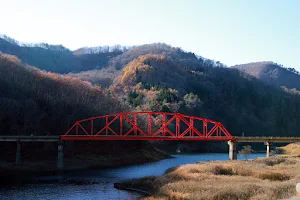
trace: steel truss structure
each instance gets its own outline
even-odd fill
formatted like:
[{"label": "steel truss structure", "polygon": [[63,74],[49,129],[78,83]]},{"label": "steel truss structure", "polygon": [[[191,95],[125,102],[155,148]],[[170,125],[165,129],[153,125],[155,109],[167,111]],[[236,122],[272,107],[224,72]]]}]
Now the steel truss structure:
[{"label": "steel truss structure", "polygon": [[235,140],[235,139],[222,124],[222,123],[207,119],[178,113],[156,112],[123,112],[125,113],[112,114],[103,116],[99,116],[77,121],[65,134],[61,136],[60,140],[215,140],[222,141]]}]

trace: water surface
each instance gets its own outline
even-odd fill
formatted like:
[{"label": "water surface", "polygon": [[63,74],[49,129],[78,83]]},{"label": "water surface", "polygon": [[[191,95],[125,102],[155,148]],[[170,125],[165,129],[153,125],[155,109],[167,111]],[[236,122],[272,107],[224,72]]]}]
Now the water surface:
[{"label": "water surface", "polygon": [[[151,163],[128,166],[115,169],[97,170],[88,170],[70,173],[62,176],[52,176],[34,177],[38,180],[50,180],[55,183],[48,183],[28,184],[16,187],[6,187],[0,189],[0,199],[5,200],[23,199],[60,200],[92,200],[96,199],[103,200],[126,200],[137,199],[141,196],[135,193],[114,189],[113,185],[114,183],[134,178],[140,178],[146,176],[161,175],[168,169],[175,166],[191,163],[200,162],[211,160],[228,160],[228,154],[220,154],[215,153],[213,154],[200,154],[178,155],[172,155],[176,158],[167,159]],[[63,180],[75,180],[82,181],[84,180],[97,182],[95,184],[84,185],[79,185],[67,183],[61,183]],[[248,159],[266,156],[264,154],[251,154]],[[238,156],[241,160],[243,157]]]}]

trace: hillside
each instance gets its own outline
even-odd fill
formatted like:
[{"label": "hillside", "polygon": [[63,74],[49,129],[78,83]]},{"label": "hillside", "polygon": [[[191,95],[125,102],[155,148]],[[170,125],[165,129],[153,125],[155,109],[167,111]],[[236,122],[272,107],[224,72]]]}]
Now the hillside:
[{"label": "hillside", "polygon": [[220,121],[230,130],[233,135],[259,136],[263,135],[267,136],[284,135],[297,135],[297,131],[300,127],[300,100],[298,96],[291,95],[283,91],[277,87],[265,83],[251,76],[248,76],[236,69],[223,67],[216,67],[216,62],[199,57],[194,54],[189,52],[185,52],[178,48],[174,48],[164,44],[151,44],[132,48],[120,55],[112,59],[110,66],[104,69],[88,71],[69,75],[106,87],[109,92],[128,104],[136,110],[145,110],[177,112],[200,116]]},{"label": "hillside", "polygon": [[297,135],[297,131],[300,127],[300,97],[291,95],[271,86],[267,85],[256,79],[245,75],[237,70],[228,68],[215,67],[203,64],[202,60],[199,61],[197,67],[190,68],[188,64],[184,67],[170,56],[164,55],[146,54],[135,59],[129,63],[123,68],[122,72],[114,81],[108,90],[121,98],[137,110],[169,111],[185,113],[204,117],[220,121],[230,130],[233,135],[240,135],[244,132],[246,136],[254,136]]},{"label": "hillside", "polygon": [[[43,72],[33,68],[24,66],[24,60],[20,61],[15,57],[2,63],[8,63],[2,67],[1,80],[8,86],[1,86],[1,91],[4,90],[6,96],[18,101],[16,109],[26,107],[26,103],[20,101],[29,98],[38,105],[38,114],[31,118],[35,120],[54,118],[54,121],[66,117],[68,121],[57,121],[59,129],[64,129],[69,126],[72,120],[104,113],[112,113],[121,110],[182,112],[186,114],[200,116],[222,122],[233,135],[260,136],[275,136],[284,135],[295,136],[300,128],[300,97],[283,91],[273,84],[266,84],[257,78],[247,75],[239,70],[225,67],[222,63],[213,61],[162,43],[155,43],[128,48],[116,47],[113,52],[105,48],[81,48],[72,53],[68,50],[55,52],[63,57],[68,52],[74,57],[80,57],[85,59],[81,69],[71,61],[65,69],[63,64],[61,70],[67,72],[74,68],[80,71],[71,73],[66,76]],[[292,80],[291,85],[285,83],[286,87],[297,88],[299,83],[297,74],[288,71],[272,63],[264,63],[264,68],[269,70],[268,76],[270,80]],[[17,127],[24,127],[24,123],[17,121],[2,120],[3,125],[9,123]],[[57,91],[54,86],[58,80],[64,87]],[[50,125],[41,125],[45,131],[52,132]],[[13,115],[17,112],[6,108],[6,115]],[[254,72],[259,75],[266,73],[259,67]],[[104,62],[99,66],[88,65],[84,63],[99,63]],[[105,59],[99,58],[104,55],[113,54]],[[36,95],[34,98],[28,94],[27,90]],[[122,108],[114,107],[123,101]],[[49,48],[38,47],[50,52]],[[35,78],[38,73],[43,78]],[[31,57],[36,58],[35,54],[30,53]],[[13,42],[9,42],[10,45],[18,45]],[[240,65],[234,68],[242,69]],[[36,122],[32,124],[47,124]],[[10,82],[18,79],[22,81]],[[14,68],[7,66],[19,66]],[[21,49],[26,48],[19,45]],[[38,58],[43,60],[43,56]],[[14,74],[12,70],[17,70]],[[9,77],[6,73],[11,73]],[[29,75],[20,75],[24,73]]]},{"label": "hillside", "polygon": [[132,61],[142,56],[147,55],[157,55],[164,56],[172,60],[172,62],[176,62],[181,68],[189,69],[191,71],[195,69],[200,70],[201,68],[214,67],[226,67],[222,63],[213,61],[202,57],[198,56],[191,52],[186,52],[179,48],[173,47],[169,45],[162,43],[155,43],[151,44],[148,44],[132,47],[125,51],[121,54],[115,57],[112,57],[108,63],[107,67],[100,69],[95,69],[91,70],[83,71],[79,73],[70,73],[69,75],[88,81],[94,84],[102,85],[102,86],[106,87],[112,84],[115,80],[122,72],[121,70],[128,64]]},{"label": "hillside", "polygon": [[292,89],[299,91],[300,91],[300,74],[295,69],[291,68],[284,68],[281,66],[275,63],[271,62],[254,62],[256,63],[251,63],[233,66],[233,67],[242,71],[263,81],[267,83],[272,85],[277,86],[293,91]]},{"label": "hillside", "polygon": [[59,73],[79,72],[87,70],[100,69],[107,66],[110,59],[122,53],[122,52],[119,48],[115,48],[111,50],[104,48],[98,48],[98,51],[92,51],[87,48],[78,49],[73,52],[66,48],[61,45],[50,45],[46,43],[35,44],[21,45],[13,39],[6,36],[7,37],[0,37],[0,52],[16,56],[23,61],[22,62],[36,67],[43,70]]},{"label": "hillside", "polygon": [[70,77],[42,71],[32,67],[24,65],[17,57],[4,54],[0,54],[0,134],[5,135],[13,134],[15,135],[30,134],[43,135],[54,134],[61,135],[76,121],[80,119],[92,116],[105,114],[119,112],[123,109],[116,99],[108,95],[101,88],[92,86],[89,82],[84,82],[78,79]]}]

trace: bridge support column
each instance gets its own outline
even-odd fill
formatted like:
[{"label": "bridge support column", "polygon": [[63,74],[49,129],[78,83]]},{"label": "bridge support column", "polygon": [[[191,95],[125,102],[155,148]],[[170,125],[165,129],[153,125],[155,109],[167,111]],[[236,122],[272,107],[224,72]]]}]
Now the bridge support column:
[{"label": "bridge support column", "polygon": [[16,165],[20,165],[21,163],[21,145],[20,141],[17,141],[16,157],[15,163]]},{"label": "bridge support column", "polygon": [[266,146],[266,156],[267,158],[270,157],[270,152],[271,148],[270,148],[272,143],[270,142],[266,142],[264,143]]},{"label": "bridge support column", "polygon": [[64,159],[63,146],[63,142],[59,142],[58,145],[58,149],[57,164],[57,168],[59,169],[63,169],[64,167]]},{"label": "bridge support column", "polygon": [[228,141],[229,149],[229,160],[237,160],[237,155],[236,146],[236,142],[234,141]]}]

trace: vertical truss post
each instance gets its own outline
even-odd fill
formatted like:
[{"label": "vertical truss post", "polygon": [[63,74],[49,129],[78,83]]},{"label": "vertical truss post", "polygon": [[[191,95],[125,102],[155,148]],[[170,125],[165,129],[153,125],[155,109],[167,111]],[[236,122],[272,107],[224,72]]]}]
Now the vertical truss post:
[{"label": "vertical truss post", "polygon": [[194,129],[193,131],[194,127],[194,119],[192,116],[190,119],[190,128],[191,126],[190,132],[190,136],[193,137],[194,137]]},{"label": "vertical truss post", "polygon": [[152,134],[152,118],[151,114],[148,114],[148,136],[151,136]]},{"label": "vertical truss post", "polygon": [[108,136],[108,116],[106,116],[106,136]]},{"label": "vertical truss post", "polygon": [[76,136],[78,136],[78,122],[76,122]]},{"label": "vertical truss post", "polygon": [[123,128],[122,130],[123,126],[123,120],[122,115],[119,116],[120,122],[120,136],[122,136],[122,134]]},{"label": "vertical truss post", "polygon": [[180,120],[178,115],[176,115],[176,137],[178,138],[180,135]]},{"label": "vertical truss post", "polygon": [[207,134],[207,121],[205,120],[203,120],[203,134],[206,138]]},{"label": "vertical truss post", "polygon": [[91,128],[90,132],[91,130],[90,134],[93,135],[94,123],[93,119],[91,119]]},{"label": "vertical truss post", "polygon": [[162,114],[162,135],[165,136],[166,136],[166,129],[165,131],[166,127],[166,115],[164,114]]},{"label": "vertical truss post", "polygon": [[137,136],[137,114],[134,114],[134,136]]}]

